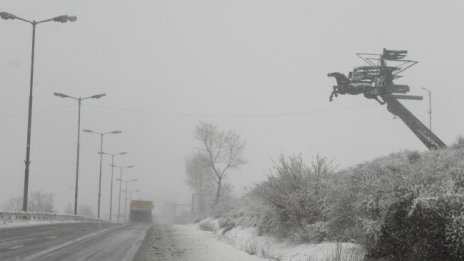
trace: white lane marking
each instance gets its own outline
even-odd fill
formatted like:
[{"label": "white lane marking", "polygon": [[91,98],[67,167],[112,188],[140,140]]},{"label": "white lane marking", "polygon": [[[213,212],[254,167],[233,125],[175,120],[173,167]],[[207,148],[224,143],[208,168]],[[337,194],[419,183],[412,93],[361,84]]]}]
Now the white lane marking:
[{"label": "white lane marking", "polygon": [[52,252],[70,245],[89,238],[93,237],[97,235],[102,234],[108,231],[115,230],[121,227],[117,226],[116,227],[112,227],[90,234],[84,236],[76,239],[57,246],[47,249],[32,255],[24,258],[23,260],[26,261],[31,261],[36,259],[41,256],[45,255]]},{"label": "white lane marking", "polygon": [[46,237],[46,239],[54,239],[58,237],[59,236],[54,235],[52,236]]},{"label": "white lane marking", "polygon": [[19,245],[8,248],[8,250],[14,250],[20,248],[24,246],[22,243],[21,245]]},{"label": "white lane marking", "polygon": [[133,260],[134,257],[137,251],[140,247],[144,240],[147,232],[150,227],[154,225],[146,225],[148,226],[143,226],[143,230],[138,236],[133,243],[132,247],[127,252],[124,258],[120,260],[128,261]]}]

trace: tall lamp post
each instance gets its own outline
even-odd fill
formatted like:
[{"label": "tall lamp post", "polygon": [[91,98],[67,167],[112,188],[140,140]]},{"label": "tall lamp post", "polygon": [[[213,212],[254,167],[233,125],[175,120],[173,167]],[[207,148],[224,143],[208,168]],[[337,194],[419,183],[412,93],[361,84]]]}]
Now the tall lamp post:
[{"label": "tall lamp post", "polygon": [[101,192],[101,184],[102,171],[102,167],[103,147],[103,139],[104,135],[111,134],[119,134],[122,132],[118,130],[102,133],[87,129],[85,129],[82,131],[89,133],[96,134],[100,136],[100,160],[99,177],[99,181],[98,198],[97,217],[98,218],[100,218],[100,212]]},{"label": "tall lamp post", "polygon": [[75,200],[74,211],[74,215],[77,215],[78,197],[78,185],[79,167],[80,145],[80,126],[81,104],[82,100],[91,99],[98,99],[105,96],[107,94],[100,94],[87,97],[84,98],[80,97],[73,97],[65,94],[59,93],[54,93],[55,96],[63,98],[70,98],[78,101],[78,119],[77,140],[77,152],[76,167],[76,171],[75,192]]},{"label": "tall lamp post", "polygon": [[110,205],[109,220],[111,223],[112,219],[112,208],[113,188],[113,184],[114,178],[113,180],[114,166],[115,168],[114,161],[114,157],[119,155],[123,155],[127,154],[127,152],[123,152],[114,154],[102,152],[98,154],[109,155],[111,156],[111,165],[109,166],[113,167],[111,169],[111,181],[110,198]]},{"label": "tall lamp post", "polygon": [[[134,179],[128,180],[127,179],[123,181],[125,181],[125,191],[124,189],[125,194],[124,209],[124,223],[126,222],[127,208],[127,199],[128,183],[130,182],[134,182],[138,180],[136,179]],[[123,180],[121,179],[117,179],[121,182]]]},{"label": "tall lamp post", "polygon": [[120,220],[120,215],[121,197],[122,183],[122,179],[123,169],[136,167],[133,165],[122,167],[112,164],[111,165],[118,168],[119,168],[120,172],[120,178],[118,179],[120,184],[119,193],[118,208],[118,212],[117,221],[119,224]]},{"label": "tall lamp post", "polygon": [[136,193],[141,191],[138,189],[136,190],[130,191],[129,194],[129,202],[133,201],[132,200],[132,193]]},{"label": "tall lamp post", "polygon": [[428,109],[429,117],[429,129],[432,130],[432,98],[431,96],[432,92],[428,89],[424,87],[421,89],[423,89],[428,92],[429,102],[429,111]]},{"label": "tall lamp post", "polygon": [[33,95],[33,80],[34,66],[35,44],[36,26],[39,24],[52,21],[57,22],[65,23],[66,22],[73,22],[77,20],[77,16],[71,16],[63,15],[48,19],[39,21],[33,20],[27,20],[6,12],[0,12],[0,17],[5,20],[9,20],[10,19],[14,20],[16,19],[28,23],[32,25],[32,48],[31,57],[30,80],[29,100],[28,107],[28,116],[27,139],[26,151],[25,168],[24,190],[23,199],[23,203],[22,210],[27,211],[28,186],[29,180],[29,174],[30,156],[31,134],[32,113]]},{"label": "tall lamp post", "polygon": [[[129,198],[125,200],[127,201],[125,202],[129,201],[129,206],[130,206],[132,199],[132,193],[140,192],[140,190],[138,189],[136,190],[129,191]],[[122,191],[127,193],[127,190],[124,190]],[[126,212],[125,215],[126,217]],[[130,221],[130,218],[129,219]]]}]

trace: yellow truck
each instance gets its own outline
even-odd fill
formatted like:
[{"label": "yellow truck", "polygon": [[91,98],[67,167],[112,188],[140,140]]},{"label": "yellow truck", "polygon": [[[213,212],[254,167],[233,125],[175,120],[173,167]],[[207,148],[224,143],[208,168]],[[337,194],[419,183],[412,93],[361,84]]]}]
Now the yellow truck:
[{"label": "yellow truck", "polygon": [[130,204],[130,221],[133,222],[144,222],[151,223],[152,221],[152,211],[154,206],[152,201],[140,200],[132,200]]}]

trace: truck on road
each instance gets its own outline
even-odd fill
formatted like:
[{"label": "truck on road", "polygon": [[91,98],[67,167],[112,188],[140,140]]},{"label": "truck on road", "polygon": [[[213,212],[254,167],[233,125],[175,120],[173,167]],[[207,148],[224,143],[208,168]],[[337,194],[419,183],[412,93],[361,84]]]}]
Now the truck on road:
[{"label": "truck on road", "polygon": [[153,203],[152,201],[140,200],[132,200],[130,204],[130,221],[133,222],[144,222],[151,223],[152,221],[152,217]]}]

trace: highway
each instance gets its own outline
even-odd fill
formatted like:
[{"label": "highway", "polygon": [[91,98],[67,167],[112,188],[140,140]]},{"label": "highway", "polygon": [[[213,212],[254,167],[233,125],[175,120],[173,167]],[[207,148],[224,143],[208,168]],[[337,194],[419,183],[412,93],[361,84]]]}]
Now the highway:
[{"label": "highway", "polygon": [[4,228],[0,228],[0,260],[4,261],[15,260],[53,261],[54,260],[88,260],[92,261],[115,260],[131,260],[144,238],[147,229],[150,225],[144,224],[116,225],[108,223],[85,223],[78,222],[74,223],[67,223],[44,225],[22,227]]}]

